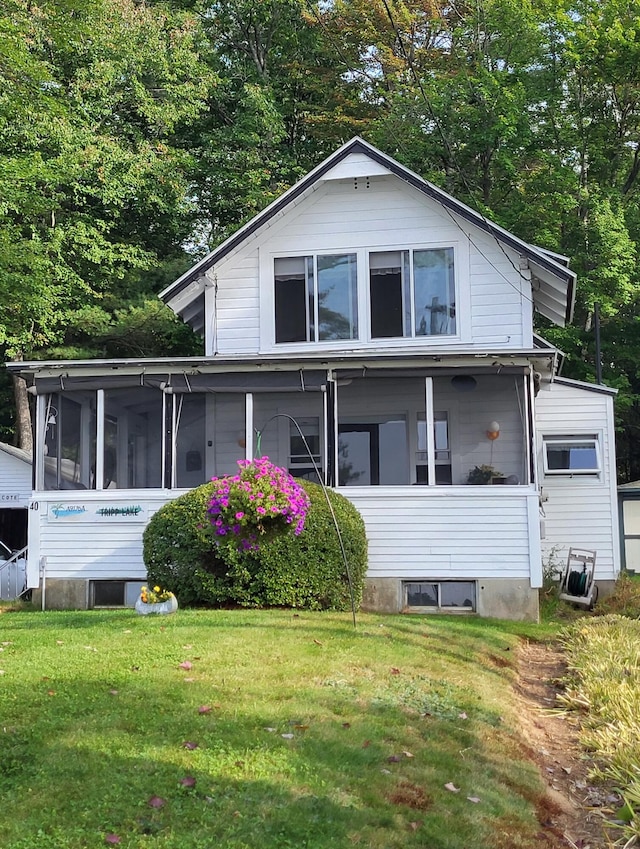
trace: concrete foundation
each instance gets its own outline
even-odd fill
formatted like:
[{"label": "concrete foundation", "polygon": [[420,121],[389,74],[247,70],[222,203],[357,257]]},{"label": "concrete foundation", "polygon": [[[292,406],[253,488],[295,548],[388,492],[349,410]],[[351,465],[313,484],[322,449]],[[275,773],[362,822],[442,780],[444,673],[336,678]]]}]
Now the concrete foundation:
[{"label": "concrete foundation", "polygon": [[[477,581],[476,613],[481,616],[515,620],[538,621],[539,616],[538,597],[538,590],[531,588],[528,581],[507,579],[487,579]],[[403,581],[396,578],[366,578],[362,606],[363,611],[386,613],[413,612],[403,608]],[[437,582],[438,578],[430,578],[425,580]],[[464,609],[460,608],[460,613],[466,613]],[[450,580],[448,577],[441,580]],[[449,610],[445,612],[456,612]]]},{"label": "concrete foundation", "polygon": [[[45,610],[87,610],[89,602],[89,581],[82,579],[52,579],[46,579],[45,592]],[[33,604],[38,608],[42,608],[42,587],[33,590],[32,597]]]}]

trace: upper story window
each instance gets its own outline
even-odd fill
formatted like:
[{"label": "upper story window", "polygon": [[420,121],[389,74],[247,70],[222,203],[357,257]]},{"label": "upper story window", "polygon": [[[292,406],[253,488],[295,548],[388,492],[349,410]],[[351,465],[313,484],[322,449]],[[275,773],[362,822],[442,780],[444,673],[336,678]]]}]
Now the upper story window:
[{"label": "upper story window", "polygon": [[369,271],[371,330],[372,338],[452,335],[456,333],[455,300],[454,249],[450,248],[373,252],[369,256]]},{"label": "upper story window", "polygon": [[544,472],[548,475],[597,475],[601,470],[599,444],[596,436],[573,436],[543,436],[543,450]]},{"label": "upper story window", "polygon": [[358,339],[357,302],[357,254],[329,254],[325,255],[275,258],[275,343],[298,342],[310,342]]}]

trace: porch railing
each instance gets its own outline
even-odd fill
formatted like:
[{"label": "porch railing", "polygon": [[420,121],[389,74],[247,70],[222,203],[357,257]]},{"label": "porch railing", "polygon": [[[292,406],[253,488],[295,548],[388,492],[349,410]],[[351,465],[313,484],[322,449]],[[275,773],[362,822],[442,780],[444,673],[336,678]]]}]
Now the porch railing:
[{"label": "porch railing", "polygon": [[27,545],[22,549],[15,552],[6,560],[0,562],[0,600],[12,600],[18,598],[26,592],[27,586],[26,574],[27,558]]}]

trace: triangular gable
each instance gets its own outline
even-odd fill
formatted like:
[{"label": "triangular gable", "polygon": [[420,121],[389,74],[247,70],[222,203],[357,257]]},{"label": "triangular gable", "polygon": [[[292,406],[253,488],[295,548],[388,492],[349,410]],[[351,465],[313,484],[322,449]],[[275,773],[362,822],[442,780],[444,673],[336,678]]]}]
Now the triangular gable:
[{"label": "triangular gable", "polygon": [[575,274],[566,265],[566,258],[526,243],[399,163],[359,137],[355,137],[340,148],[242,227],[172,284],[160,293],[160,298],[188,323],[194,326],[202,324],[203,302],[194,318],[192,302],[201,297],[204,286],[204,274],[276,216],[282,213],[297,199],[312,189],[319,181],[388,174],[392,174],[439,203],[448,210],[481,229],[528,260],[533,278],[533,301],[537,310],[554,323],[563,326],[572,320],[575,292]]}]

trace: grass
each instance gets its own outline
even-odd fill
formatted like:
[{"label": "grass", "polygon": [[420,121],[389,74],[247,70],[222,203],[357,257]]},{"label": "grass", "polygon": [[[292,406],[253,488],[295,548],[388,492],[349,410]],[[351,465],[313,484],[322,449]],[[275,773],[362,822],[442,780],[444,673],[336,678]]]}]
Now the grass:
[{"label": "grass", "polygon": [[567,708],[581,712],[581,742],[595,757],[593,776],[612,783],[622,794],[625,804],[618,814],[625,840],[634,845],[640,840],[640,577],[622,573],[618,579],[614,593],[596,605],[596,616],[583,616],[564,630],[561,636],[571,671],[561,701]]},{"label": "grass", "polygon": [[372,849],[461,849],[531,849],[539,844],[535,807],[544,788],[519,739],[513,680],[518,638],[548,634],[544,627],[471,618],[360,615],[354,631],[349,615],[277,611],[181,611],[170,617],[140,617],[129,611],[51,612],[0,612],[0,845],[5,849],[89,849],[112,842],[129,849],[288,849],[346,849],[355,845]]}]

